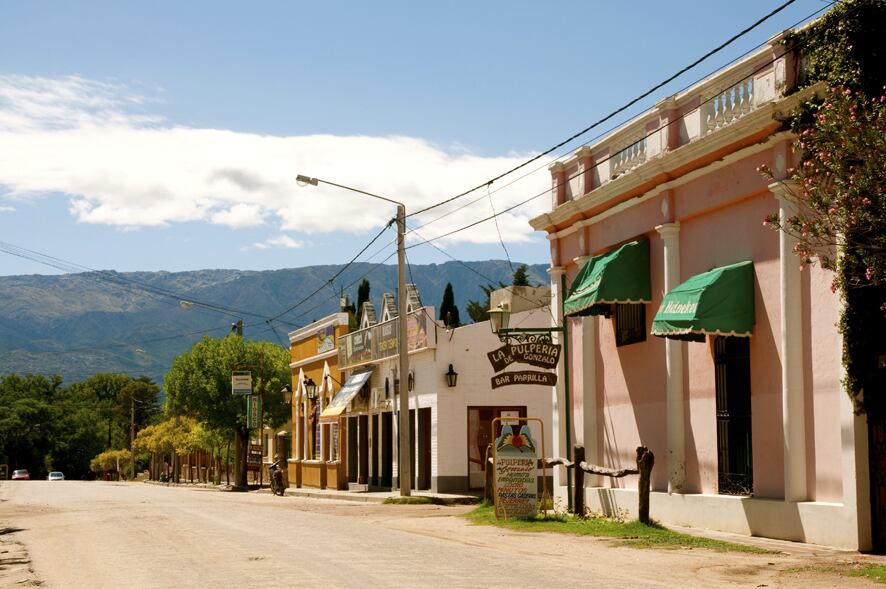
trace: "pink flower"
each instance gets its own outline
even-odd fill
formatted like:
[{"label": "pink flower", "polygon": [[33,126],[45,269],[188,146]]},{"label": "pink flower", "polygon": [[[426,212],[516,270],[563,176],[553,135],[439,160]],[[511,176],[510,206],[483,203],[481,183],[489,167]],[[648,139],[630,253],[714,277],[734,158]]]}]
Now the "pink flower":
[{"label": "pink flower", "polygon": [[873,270],[871,267],[867,267],[865,275],[867,280],[870,282],[873,276]]},{"label": "pink flower", "polygon": [[862,204],[866,205],[867,206],[871,204],[871,202],[869,198],[868,197],[864,197],[862,200]]}]

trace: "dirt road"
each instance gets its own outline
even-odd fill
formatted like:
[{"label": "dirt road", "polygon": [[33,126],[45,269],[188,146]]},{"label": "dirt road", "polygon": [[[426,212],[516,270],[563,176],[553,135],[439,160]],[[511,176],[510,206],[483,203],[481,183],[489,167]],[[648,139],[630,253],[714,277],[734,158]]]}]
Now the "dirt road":
[{"label": "dirt road", "polygon": [[[313,500],[254,493],[242,494],[192,488],[173,488],[141,484],[32,481],[0,484],[0,528],[21,529],[1,536],[10,549],[14,540],[23,544],[31,558],[16,556],[17,570],[0,565],[0,586],[19,586],[39,582],[50,588],[105,587],[202,587],[244,585],[255,587],[339,587],[358,586],[409,587],[600,586],[604,587],[809,586],[869,586],[863,581],[787,571],[809,564],[809,555],[753,555],[690,550],[660,551],[618,547],[606,540],[550,534],[527,534],[469,524],[458,516],[469,508],[428,506],[390,506]],[[842,556],[825,552],[824,560]]]}]

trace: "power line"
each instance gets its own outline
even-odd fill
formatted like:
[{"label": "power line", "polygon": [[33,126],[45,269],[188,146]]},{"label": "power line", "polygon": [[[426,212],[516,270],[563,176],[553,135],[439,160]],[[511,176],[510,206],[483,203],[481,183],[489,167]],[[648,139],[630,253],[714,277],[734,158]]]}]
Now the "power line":
[{"label": "power line", "polygon": [[204,301],[179,293],[132,279],[120,273],[98,270],[76,263],[9,243],[0,241],[0,251],[21,258],[26,259],[86,278],[93,278],[110,283],[122,289],[127,288],[131,291],[140,291],[144,294],[160,298],[175,299],[177,304],[185,302],[200,309],[204,309],[234,316],[239,318],[243,316],[263,317],[262,315],[240,309],[236,309],[218,304]]},{"label": "power line", "polygon": [[268,320],[272,321],[276,320],[292,311],[320,292],[327,284],[331,284],[352,265],[382,235],[396,221],[392,219],[347,263],[329,279],[311,293],[284,310],[269,318]]},{"label": "power line", "polygon": [[[545,163],[504,184],[498,186],[490,191],[487,184],[487,195],[478,197],[464,204],[454,208],[420,225],[414,229],[421,229],[452,215],[485,199],[491,195],[501,191],[545,168],[550,164]],[[706,73],[688,83],[674,93],[676,94],[685,91],[724,68],[737,62],[768,44],[767,40],[713,70]],[[788,28],[793,28],[807,20],[816,16],[830,7],[844,0],[821,0],[829,5],[819,9],[797,21]],[[627,121],[611,126],[581,144],[580,147],[589,145],[612,132]],[[556,160],[569,155],[575,148],[570,148],[554,159]]]},{"label": "power line", "polygon": [[[461,227],[423,241],[409,245],[405,249],[409,249],[433,242],[466,230],[495,218],[523,206],[536,199],[549,194],[550,188],[545,190],[500,211],[496,213],[473,222]],[[639,139],[630,145],[633,145],[648,138],[668,126],[672,125],[676,121],[685,118],[690,113],[685,113],[664,124],[648,132]],[[776,59],[772,59],[762,64],[740,80],[746,80],[773,63]],[[610,154],[596,162],[598,164],[606,162],[619,154],[617,152]],[[579,176],[582,172],[578,172],[566,178],[567,182]],[[813,13],[813,16],[823,11],[824,8]],[[730,88],[734,83],[732,81]]]},{"label": "power line", "polygon": [[712,56],[757,27],[795,2],[797,0],[788,0],[755,22],[680,70],[642,93],[622,106],[618,108],[581,130],[555,145],[485,182],[454,196],[419,210],[408,215],[410,217],[415,216],[461,198],[510,174],[555,151],[629,108]]}]

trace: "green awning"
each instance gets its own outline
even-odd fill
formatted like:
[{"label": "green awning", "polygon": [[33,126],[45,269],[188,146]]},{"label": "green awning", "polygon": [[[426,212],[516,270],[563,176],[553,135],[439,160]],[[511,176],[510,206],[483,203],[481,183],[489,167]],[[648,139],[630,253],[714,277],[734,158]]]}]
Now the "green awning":
[{"label": "green awning", "polygon": [[694,341],[703,341],[706,335],[750,336],[754,325],[754,269],[751,260],[717,268],[690,278],[669,292],[664,298],[652,322],[651,333],[657,336]]},{"label": "green awning", "polygon": [[651,295],[649,261],[649,241],[644,239],[625,244],[613,251],[591,258],[581,269],[564,304],[565,315],[591,315],[608,313],[608,308],[595,306],[617,303],[651,303]]}]

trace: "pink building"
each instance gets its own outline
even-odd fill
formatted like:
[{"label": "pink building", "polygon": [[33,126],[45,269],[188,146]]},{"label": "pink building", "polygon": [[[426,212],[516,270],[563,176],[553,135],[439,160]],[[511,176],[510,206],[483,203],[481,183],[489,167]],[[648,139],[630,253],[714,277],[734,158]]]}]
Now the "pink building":
[{"label": "pink building", "polygon": [[[767,213],[791,210],[783,182],[768,183],[756,169],[765,163],[781,179],[795,163],[791,134],[783,128],[783,116],[819,88],[793,89],[795,62],[775,39],[764,49],[679,94],[665,99],[597,142],[552,165],[552,210],[532,220],[534,229],[547,232],[551,247],[553,308],[565,309],[571,352],[568,385],[562,375],[555,393],[554,454],[565,457],[568,444],[583,443],[588,462],[614,467],[632,466],[637,445],[647,445],[657,456],[652,482],[651,515],[661,522],[860,549],[872,548],[872,527],[886,526],[886,520],[872,523],[866,421],[853,415],[851,403],[841,387],[841,338],[836,328],[841,302],[830,290],[831,275],[817,267],[801,271],[789,237],[762,225]],[[591,477],[586,488],[587,505],[598,511],[636,510],[636,480]],[[557,472],[557,493],[565,503],[566,474]]]}]

